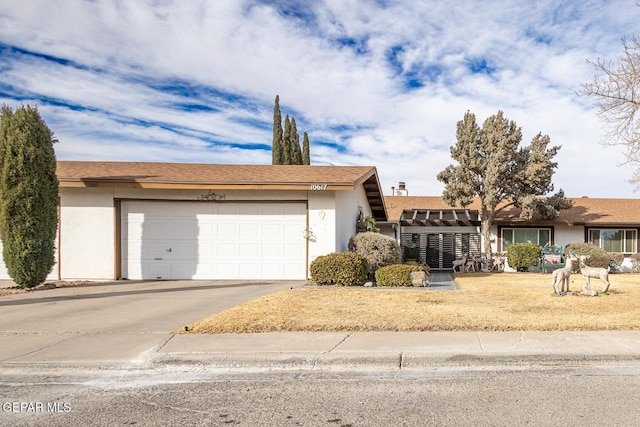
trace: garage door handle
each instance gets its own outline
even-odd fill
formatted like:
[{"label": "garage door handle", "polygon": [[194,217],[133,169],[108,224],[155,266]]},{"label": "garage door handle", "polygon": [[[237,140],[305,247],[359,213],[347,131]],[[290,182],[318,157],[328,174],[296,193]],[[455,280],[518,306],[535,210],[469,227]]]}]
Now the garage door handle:
[{"label": "garage door handle", "polygon": [[172,252],[172,249],[170,248],[165,251],[169,252]]},{"label": "garage door handle", "polygon": [[154,258],[154,260],[163,260],[163,258]]}]

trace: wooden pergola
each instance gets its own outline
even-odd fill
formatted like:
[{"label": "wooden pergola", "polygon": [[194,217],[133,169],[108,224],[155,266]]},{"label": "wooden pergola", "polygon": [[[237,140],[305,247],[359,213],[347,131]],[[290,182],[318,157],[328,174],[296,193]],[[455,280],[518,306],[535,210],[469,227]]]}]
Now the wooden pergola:
[{"label": "wooden pergola", "polygon": [[446,209],[436,210],[411,209],[403,211],[399,222],[403,226],[449,227],[456,226],[479,226],[481,223],[478,211],[465,209]]}]

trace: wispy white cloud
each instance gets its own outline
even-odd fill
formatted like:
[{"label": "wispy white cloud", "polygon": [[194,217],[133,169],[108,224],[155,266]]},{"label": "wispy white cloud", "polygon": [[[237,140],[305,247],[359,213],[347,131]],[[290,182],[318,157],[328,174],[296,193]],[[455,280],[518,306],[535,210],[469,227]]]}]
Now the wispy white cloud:
[{"label": "wispy white cloud", "polygon": [[591,79],[594,70],[584,60],[613,56],[620,50],[620,38],[640,31],[640,7],[601,0],[576,2],[499,0],[476,2],[423,1],[327,0],[318,2],[241,0],[188,2],[173,0],[124,2],[113,0],[51,2],[44,0],[1,0],[0,17],[0,103],[37,103],[45,120],[61,141],[56,147],[58,158],[240,163],[269,163],[273,99],[279,93],[282,112],[296,117],[300,133],[308,131],[312,145],[312,162],[319,164],[365,164],[378,166],[385,191],[405,180],[412,194],[440,194],[442,187],[435,177],[450,162],[449,147],[455,143],[455,126],[468,109],[481,121],[500,110],[523,127],[525,144],[539,131],[551,136],[552,143],[564,146],[556,158],[560,165],[553,181],[570,195],[633,197],[629,169],[618,167],[622,152],[598,145],[602,130],[591,105],[574,94],[580,82]]}]

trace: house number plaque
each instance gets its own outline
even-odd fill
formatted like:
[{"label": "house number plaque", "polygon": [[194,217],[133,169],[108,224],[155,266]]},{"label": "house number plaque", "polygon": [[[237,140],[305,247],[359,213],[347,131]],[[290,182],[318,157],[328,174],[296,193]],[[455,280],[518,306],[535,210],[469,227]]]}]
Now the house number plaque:
[{"label": "house number plaque", "polygon": [[326,184],[311,184],[311,190],[322,191],[322,190],[326,190],[328,185]]}]

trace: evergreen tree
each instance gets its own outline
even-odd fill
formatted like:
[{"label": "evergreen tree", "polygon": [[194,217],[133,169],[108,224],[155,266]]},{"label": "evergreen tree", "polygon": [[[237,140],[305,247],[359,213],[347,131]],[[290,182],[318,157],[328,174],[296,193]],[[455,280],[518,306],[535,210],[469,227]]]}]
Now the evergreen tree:
[{"label": "evergreen tree", "polygon": [[288,115],[286,115],[285,120],[284,131],[282,141],[283,141],[282,148],[283,155],[282,158],[283,160],[281,164],[288,165],[292,164],[292,151],[290,141],[291,143],[291,123]]},{"label": "evergreen tree", "polygon": [[281,112],[279,105],[279,96],[277,95],[275,99],[273,125],[272,154],[272,165],[295,165],[310,164],[309,141],[306,132],[304,134],[304,141],[302,149],[300,143],[300,137],[298,133],[295,119],[286,114],[284,128],[284,132],[282,126]]},{"label": "evergreen tree", "polygon": [[298,135],[297,128],[295,118],[291,118],[291,123],[290,146],[292,151],[291,156],[291,164],[298,165],[303,165],[302,158],[302,150],[301,152],[299,133]]},{"label": "evergreen tree", "polygon": [[281,114],[279,106],[279,95],[277,95],[275,99],[274,111],[273,118],[273,129],[272,152],[272,164],[275,165],[283,164],[282,140],[283,138],[282,121]]},{"label": "evergreen tree", "polygon": [[551,180],[557,164],[551,160],[559,152],[560,146],[548,147],[551,138],[538,133],[529,146],[518,149],[522,136],[521,128],[517,127],[516,123],[505,118],[501,110],[496,115],[489,117],[481,128],[477,125],[474,113],[467,112],[462,120],[457,125],[457,144],[450,149],[452,158],[459,163],[455,166],[451,164],[436,177],[446,185],[442,197],[449,205],[467,207],[477,196],[480,201],[481,230],[484,242],[484,253],[491,258],[490,230],[497,212],[509,206],[521,207],[521,217],[527,219],[549,219],[557,217],[559,209],[571,208],[572,202],[564,198],[563,190],[545,200],[540,197],[554,190]]},{"label": "evergreen tree", "polygon": [[32,287],[44,282],[55,262],[55,241],[58,217],[58,181],[56,175],[56,161],[53,147],[54,139],[53,134],[41,118],[36,108],[20,106],[15,112],[3,105],[0,122],[0,234],[3,244],[3,257],[9,274],[16,284],[23,287]]},{"label": "evergreen tree", "polygon": [[302,159],[302,164],[305,165],[310,165],[309,141],[307,132],[304,132],[303,138]]}]

